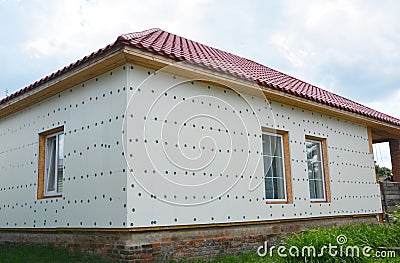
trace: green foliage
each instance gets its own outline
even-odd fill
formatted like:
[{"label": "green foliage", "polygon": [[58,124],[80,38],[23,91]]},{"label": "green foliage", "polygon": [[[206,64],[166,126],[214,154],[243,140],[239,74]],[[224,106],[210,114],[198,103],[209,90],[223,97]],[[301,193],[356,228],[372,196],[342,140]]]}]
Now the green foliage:
[{"label": "green foliage", "polygon": [[22,262],[27,263],[59,263],[63,262],[68,263],[76,262],[101,263],[106,263],[111,261],[105,259],[94,256],[82,254],[82,253],[68,251],[67,249],[55,248],[47,246],[26,246],[19,245],[15,246],[0,246],[0,263],[6,262],[9,263],[18,263]]},{"label": "green foliage", "polygon": [[[356,225],[348,225],[339,227],[327,228],[323,227],[316,229],[303,232],[299,234],[294,234],[284,237],[281,243],[288,249],[292,246],[300,248],[307,246],[315,246],[317,253],[322,250],[322,246],[334,245],[338,246],[337,239],[338,235],[345,235],[348,241],[342,245],[343,247],[352,246],[360,246],[360,257],[346,257],[344,252],[342,257],[338,256],[332,258],[327,252],[321,257],[301,257],[301,252],[299,257],[291,257],[287,251],[288,257],[285,258],[279,257],[275,249],[273,258],[268,255],[264,257],[260,257],[254,252],[249,253],[242,255],[218,258],[210,262],[215,263],[220,263],[259,262],[257,263],[265,262],[286,263],[299,262],[322,263],[363,262],[369,263],[380,262],[387,262],[389,263],[400,262],[400,257],[390,258],[384,258],[366,257],[362,255],[362,249],[365,245],[371,247],[370,255],[375,255],[376,248],[381,247],[400,247],[400,224],[392,225],[369,225],[363,223]],[[194,261],[197,262],[206,262],[204,261]]]},{"label": "green foliage", "polygon": [[375,164],[375,170],[376,174],[377,174],[381,177],[388,177],[392,176],[392,170],[386,167],[380,167],[379,165]]},{"label": "green foliage", "polygon": [[348,257],[344,252],[342,257],[338,254],[335,258],[326,253],[321,257],[291,258],[280,262],[303,262],[303,261],[319,263],[326,262],[398,262],[398,258],[396,261],[386,261],[382,259],[373,258],[364,256],[362,252],[363,247],[368,246],[374,249],[369,253],[374,256],[376,248],[381,247],[400,247],[400,225],[369,225],[362,223],[356,226],[351,225],[329,228],[321,228],[304,232],[298,235],[291,235],[284,238],[283,243],[286,247],[296,246],[300,248],[306,246],[315,246],[317,253],[321,250],[324,245],[326,246],[330,243],[338,246],[337,240],[336,240],[339,235],[345,235],[348,241],[341,246],[345,248],[349,246],[356,246],[360,248],[360,257]]},{"label": "green foliage", "polygon": [[395,210],[391,213],[388,213],[389,217],[393,222],[393,223],[398,224],[400,224],[400,205],[397,205]]}]

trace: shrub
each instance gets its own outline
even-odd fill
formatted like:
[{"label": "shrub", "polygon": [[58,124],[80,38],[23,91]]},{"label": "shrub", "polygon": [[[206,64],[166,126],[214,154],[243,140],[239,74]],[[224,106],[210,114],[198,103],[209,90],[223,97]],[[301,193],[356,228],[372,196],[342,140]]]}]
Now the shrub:
[{"label": "shrub", "polygon": [[391,213],[387,213],[389,217],[392,221],[392,222],[396,224],[400,224],[400,205],[397,205],[395,210]]}]

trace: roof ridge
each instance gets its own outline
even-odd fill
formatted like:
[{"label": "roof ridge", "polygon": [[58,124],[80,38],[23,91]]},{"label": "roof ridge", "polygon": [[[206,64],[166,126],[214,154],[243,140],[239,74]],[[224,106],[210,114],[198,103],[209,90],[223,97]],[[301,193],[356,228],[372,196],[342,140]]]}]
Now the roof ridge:
[{"label": "roof ridge", "polygon": [[139,32],[135,32],[127,33],[120,35],[117,39],[117,41],[127,41],[146,36],[158,31],[164,31],[159,28],[152,28],[150,29],[144,30]]}]

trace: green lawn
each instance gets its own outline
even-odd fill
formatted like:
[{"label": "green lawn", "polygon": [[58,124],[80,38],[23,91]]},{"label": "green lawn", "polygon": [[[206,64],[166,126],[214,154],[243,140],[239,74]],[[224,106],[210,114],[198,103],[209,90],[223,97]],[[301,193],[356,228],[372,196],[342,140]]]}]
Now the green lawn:
[{"label": "green lawn", "polygon": [[[275,248],[272,258],[268,254],[264,257],[260,257],[254,252],[232,257],[219,258],[212,261],[214,263],[239,262],[275,262],[280,263],[303,262],[323,263],[330,262],[366,262],[370,263],[381,262],[400,262],[400,256],[394,252],[390,252],[392,257],[387,256],[384,258],[378,256],[388,252],[377,252],[377,247],[400,247],[400,224],[388,225],[384,224],[380,225],[369,225],[363,223],[356,225],[351,225],[329,228],[321,228],[306,231],[300,234],[294,234],[284,237],[280,245],[284,246],[286,250],[280,253],[288,257],[280,257]],[[316,251],[316,256],[307,256],[307,250],[305,250],[306,257],[301,257],[301,248],[306,247],[314,246]],[[337,246],[336,250],[331,250],[332,254],[337,251],[337,255],[333,257],[329,254],[327,249],[321,250],[323,246],[329,247],[329,243],[333,246]],[[290,256],[288,249],[292,247],[300,248],[298,257]],[[359,252],[358,257],[356,250],[352,253],[351,247],[359,247]],[[338,244],[338,235],[342,237],[339,241],[343,244]],[[340,255],[340,247],[342,247],[342,255]],[[363,248],[367,249],[364,256]],[[324,251],[320,256],[318,256],[320,251]],[[347,247],[351,248],[346,252]],[[292,250],[294,255],[296,250]],[[367,246],[372,248],[366,248]]]},{"label": "green lawn", "polygon": [[66,249],[56,248],[51,247],[29,246],[9,246],[0,246],[0,262],[14,263],[18,263],[22,262],[27,263],[50,263],[73,262],[106,263],[111,261],[98,257],[82,254],[77,252],[71,252]]}]

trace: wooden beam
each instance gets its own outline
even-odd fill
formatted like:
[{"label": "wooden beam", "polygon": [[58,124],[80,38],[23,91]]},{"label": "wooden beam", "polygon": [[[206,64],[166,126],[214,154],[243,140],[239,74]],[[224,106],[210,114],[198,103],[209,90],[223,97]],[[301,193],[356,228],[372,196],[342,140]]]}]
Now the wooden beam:
[{"label": "wooden beam", "polygon": [[142,232],[155,231],[174,230],[193,229],[216,228],[228,227],[237,226],[245,226],[264,225],[289,222],[310,221],[316,221],[329,219],[352,218],[358,218],[379,217],[380,214],[376,213],[372,213],[370,214],[347,215],[327,216],[320,216],[304,218],[297,218],[274,220],[251,221],[245,222],[219,223],[210,224],[184,225],[164,226],[144,227],[122,228],[67,228],[63,227],[57,228],[58,227],[52,228],[0,228],[0,231],[11,232],[79,232],[119,232],[117,233],[126,232]]},{"label": "wooden beam", "polygon": [[369,126],[367,129],[368,136],[369,150],[370,154],[373,154],[373,139],[372,130]]}]

